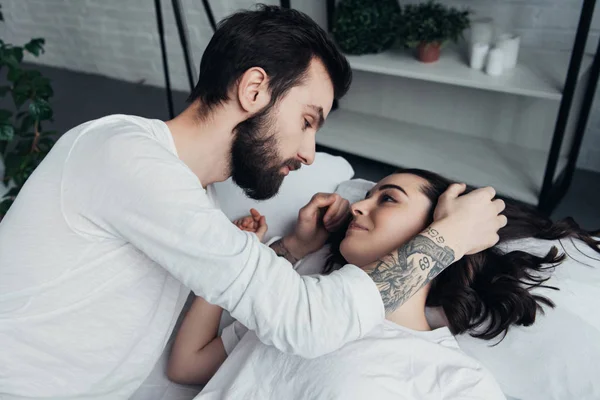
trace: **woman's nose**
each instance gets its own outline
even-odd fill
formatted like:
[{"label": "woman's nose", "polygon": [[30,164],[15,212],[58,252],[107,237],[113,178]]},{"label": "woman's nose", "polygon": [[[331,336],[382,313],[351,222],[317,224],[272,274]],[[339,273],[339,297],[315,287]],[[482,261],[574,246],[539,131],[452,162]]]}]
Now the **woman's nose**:
[{"label": "woman's nose", "polygon": [[360,215],[364,215],[366,212],[365,202],[364,200],[355,203],[351,205],[351,211],[354,217],[355,216]]}]

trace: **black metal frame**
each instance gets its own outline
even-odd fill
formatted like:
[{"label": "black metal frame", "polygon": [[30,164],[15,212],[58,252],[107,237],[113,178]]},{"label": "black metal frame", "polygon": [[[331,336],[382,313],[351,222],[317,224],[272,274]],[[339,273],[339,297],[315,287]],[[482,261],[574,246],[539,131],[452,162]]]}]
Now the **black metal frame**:
[{"label": "black metal frame", "polygon": [[[181,11],[181,7],[180,0],[172,0],[172,5],[174,12],[175,19],[180,40],[183,51],[188,81],[190,88],[190,92],[194,87],[194,77],[192,61],[189,52],[188,40],[187,31],[184,24],[183,15]],[[212,24],[214,20],[211,15],[209,18]]]},{"label": "black metal frame", "polygon": [[[595,54],[583,100],[576,125],[575,133],[568,157],[567,165],[558,178],[554,179],[558,165],[561,150],[578,82],[579,75],[595,6],[596,0],[584,0],[582,7],[576,35],[557,117],[551,145],[549,153],[541,192],[538,201],[538,208],[542,211],[549,214],[569,190],[593,101],[600,73],[600,40]],[[155,5],[167,94],[167,100],[170,116],[174,118],[172,91],[169,74],[161,6],[161,0],[155,0]],[[187,35],[183,22],[179,0],[172,0],[173,7],[180,40],[184,55],[190,88],[194,88],[191,60],[189,53]],[[333,26],[333,16],[335,8],[335,0],[327,0],[327,25],[330,32]],[[213,13],[208,0],[202,0],[211,27],[216,31],[216,25]],[[280,0],[281,7],[290,8],[291,0]]]},{"label": "black metal frame", "polygon": [[174,110],[171,86],[168,62],[166,51],[166,45],[164,35],[164,29],[161,2],[160,0],[155,0],[155,10],[157,18],[157,25],[160,43],[162,59],[163,68],[165,79],[167,100],[167,104],[170,118],[174,118]]},{"label": "black metal frame", "polygon": [[566,193],[570,186],[593,101],[599,75],[600,41],[593,62],[584,97],[578,117],[574,138],[570,149],[566,167],[561,173],[558,178],[554,179],[575,93],[577,88],[582,61],[585,54],[585,48],[595,7],[595,0],[584,0],[582,8],[565,83],[547,163],[542,188],[539,199],[538,208],[549,215]]},{"label": "black metal frame", "polygon": [[[157,25],[161,48],[162,61],[165,79],[167,103],[170,118],[174,118],[174,111],[172,89],[170,79],[166,46],[164,35],[164,23],[161,0],[155,0],[155,10],[157,18]],[[181,7],[180,0],[172,0],[172,4],[180,42],[183,51],[186,67],[187,75],[190,87],[190,92],[194,87],[193,65],[189,50],[187,32],[183,19],[183,15],[181,11]],[[208,0],[202,0],[206,14],[213,31],[216,31],[216,23],[212,9]]]}]

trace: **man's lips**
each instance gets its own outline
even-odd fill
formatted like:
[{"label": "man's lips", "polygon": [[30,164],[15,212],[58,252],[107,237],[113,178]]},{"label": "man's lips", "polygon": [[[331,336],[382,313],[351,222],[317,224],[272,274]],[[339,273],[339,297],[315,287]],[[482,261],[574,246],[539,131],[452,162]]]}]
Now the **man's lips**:
[{"label": "man's lips", "polygon": [[290,172],[298,170],[300,167],[301,166],[291,165],[287,164],[289,165],[284,165],[282,168],[282,172],[284,175],[288,175]]}]

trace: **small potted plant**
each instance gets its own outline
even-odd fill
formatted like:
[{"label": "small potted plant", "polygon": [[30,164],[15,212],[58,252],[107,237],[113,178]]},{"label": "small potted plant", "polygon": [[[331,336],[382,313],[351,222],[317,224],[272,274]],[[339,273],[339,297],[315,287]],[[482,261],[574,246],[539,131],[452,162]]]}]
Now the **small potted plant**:
[{"label": "small potted plant", "polygon": [[417,49],[417,56],[420,61],[427,63],[435,62],[439,59],[441,48],[449,41],[457,42],[462,35],[463,31],[471,26],[469,17],[471,12],[467,10],[463,11],[452,7],[448,7],[433,0],[427,1],[429,2],[411,5],[405,5],[399,30],[399,38],[406,46]]},{"label": "small potted plant", "polygon": [[340,47],[346,54],[357,55],[377,53],[387,50],[393,45],[397,37],[398,24],[401,13],[401,8],[396,0],[341,0],[336,6],[333,30],[334,37]]}]

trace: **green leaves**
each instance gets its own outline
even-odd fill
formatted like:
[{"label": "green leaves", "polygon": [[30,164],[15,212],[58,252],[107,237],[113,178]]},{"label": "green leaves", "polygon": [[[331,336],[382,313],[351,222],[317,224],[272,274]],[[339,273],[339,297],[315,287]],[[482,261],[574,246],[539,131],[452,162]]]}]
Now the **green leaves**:
[{"label": "green leaves", "polygon": [[14,135],[14,129],[12,125],[8,124],[0,124],[0,141],[10,141],[13,139]]},{"label": "green leaves", "polygon": [[29,113],[32,118],[39,120],[46,120],[52,118],[52,110],[49,104],[46,100],[42,99],[37,99],[30,103],[29,108]]},{"label": "green leaves", "polygon": [[394,43],[396,39],[397,24],[401,14],[401,9],[396,0],[343,0],[337,5],[333,30],[333,34],[341,49],[348,54],[359,54],[378,53],[389,49]]},{"label": "green leaves", "polygon": [[[49,79],[42,76],[38,71],[24,70],[11,70],[8,75],[9,81],[13,81],[12,93],[13,99],[16,107],[19,108],[28,100],[42,99],[46,101],[53,96],[53,91]],[[52,118],[51,117],[43,118],[44,119]]]},{"label": "green leaves", "polygon": [[7,110],[0,110],[0,141],[11,141],[14,136],[14,129],[11,123],[11,118],[13,113]]},{"label": "green leaves", "polygon": [[336,7],[333,35],[343,51],[349,54],[361,54],[376,53],[387,50],[396,42],[409,47],[416,46],[422,42],[429,43],[439,42],[441,44],[449,40],[456,41],[461,37],[463,31],[470,26],[470,10],[462,11],[452,7],[448,7],[433,0],[416,4],[409,4],[401,8],[396,0],[341,0]]},{"label": "green leaves", "polygon": [[33,39],[28,43],[24,46],[27,51],[37,57],[38,56],[44,52],[44,48],[43,47],[46,41],[42,38],[35,38],[37,39]]},{"label": "green leaves", "polygon": [[3,158],[5,169],[2,181],[6,183],[10,183],[14,186],[4,197],[0,203],[0,219],[6,213],[22,186],[52,148],[55,142],[56,131],[43,131],[41,122],[53,119],[53,111],[48,100],[53,96],[53,90],[49,79],[36,70],[26,70],[22,68],[23,55],[25,51],[37,57],[44,52],[45,39],[37,38],[30,41],[23,47],[11,46],[0,39],[0,68],[7,67],[6,77],[9,84],[0,87],[0,98],[10,94],[15,106],[9,110],[0,109],[0,154]]},{"label": "green leaves", "polygon": [[416,46],[421,43],[438,43],[442,44],[448,40],[457,41],[461,36],[463,31],[470,26],[470,21],[469,16],[471,12],[467,10],[462,11],[455,8],[446,6],[433,0],[427,2],[416,4],[410,4],[405,6],[401,24],[399,26],[398,36],[406,46],[411,47]]},{"label": "green leaves", "polygon": [[0,66],[6,66],[12,69],[19,68],[19,64],[23,61],[23,48],[19,47],[15,47],[8,45],[2,44],[0,47]]}]

